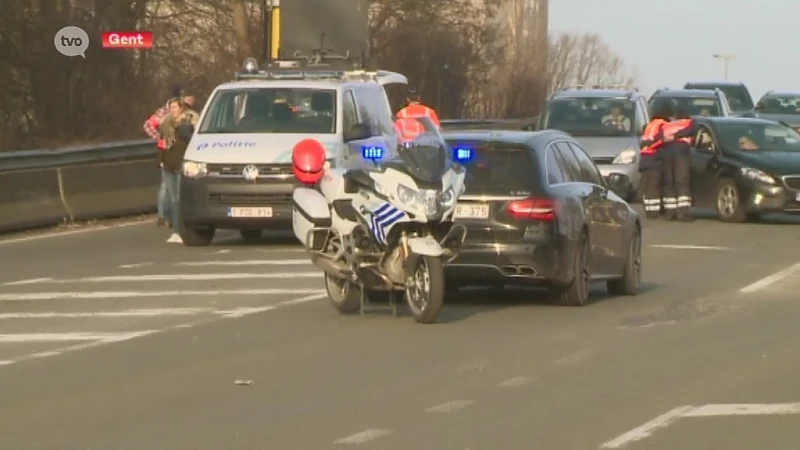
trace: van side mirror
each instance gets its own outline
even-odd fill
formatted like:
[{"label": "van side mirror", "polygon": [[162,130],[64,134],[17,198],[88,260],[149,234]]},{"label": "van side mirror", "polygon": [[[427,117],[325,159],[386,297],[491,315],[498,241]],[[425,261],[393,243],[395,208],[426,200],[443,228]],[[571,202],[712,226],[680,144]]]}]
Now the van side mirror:
[{"label": "van side mirror", "polygon": [[352,126],[349,130],[345,130],[343,137],[344,142],[367,139],[372,137],[372,131],[369,125],[364,123],[359,123]]}]

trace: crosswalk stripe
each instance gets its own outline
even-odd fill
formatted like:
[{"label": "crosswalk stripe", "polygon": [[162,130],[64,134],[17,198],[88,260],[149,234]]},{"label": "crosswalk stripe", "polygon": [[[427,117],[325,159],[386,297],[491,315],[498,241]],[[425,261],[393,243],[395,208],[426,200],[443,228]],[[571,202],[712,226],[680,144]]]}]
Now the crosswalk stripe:
[{"label": "crosswalk stripe", "polygon": [[14,282],[4,283],[5,286],[27,285],[34,284],[75,283],[129,282],[164,281],[201,281],[224,280],[263,279],[283,279],[306,278],[322,278],[322,272],[316,271],[307,271],[305,272],[271,273],[215,273],[171,274],[153,274],[133,275],[111,276],[99,276],[69,279],[47,279],[23,280]]},{"label": "crosswalk stripe", "polygon": [[286,260],[264,259],[259,259],[257,260],[223,260],[201,261],[186,261],[177,263],[178,266],[198,267],[207,266],[260,266],[265,265],[270,266],[275,265],[279,266],[294,265],[313,265],[309,259],[290,259]]},{"label": "crosswalk stripe", "polygon": [[153,317],[176,316],[184,316],[215,312],[214,308],[155,308],[151,309],[133,309],[117,311],[75,312],[64,312],[0,313],[0,320],[27,319],[77,318],[111,318],[134,317]]},{"label": "crosswalk stripe", "polygon": [[160,291],[128,291],[84,292],[45,292],[23,293],[8,293],[0,294],[0,301],[27,301],[73,299],[108,299],[154,297],[220,296],[218,297],[233,296],[283,295],[300,294],[321,294],[326,291],[319,289],[245,289],[241,290],[182,290]]},{"label": "crosswalk stripe", "polygon": [[147,331],[112,333],[96,333],[80,332],[58,333],[0,334],[0,343],[20,343],[43,342],[83,341],[113,341],[124,340],[155,332],[155,330],[147,330]]}]

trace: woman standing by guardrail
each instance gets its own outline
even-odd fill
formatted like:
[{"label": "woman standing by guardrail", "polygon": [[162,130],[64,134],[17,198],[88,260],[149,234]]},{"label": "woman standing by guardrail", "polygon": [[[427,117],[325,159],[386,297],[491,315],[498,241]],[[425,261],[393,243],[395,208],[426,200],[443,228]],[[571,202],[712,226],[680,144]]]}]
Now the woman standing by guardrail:
[{"label": "woman standing by guardrail", "polygon": [[165,150],[159,153],[159,161],[164,173],[164,181],[166,189],[167,210],[169,214],[168,220],[172,224],[173,232],[167,242],[172,243],[183,243],[177,231],[178,223],[180,185],[183,159],[192,133],[180,133],[181,128],[189,125],[193,128],[197,126],[200,117],[182,98],[173,98],[168,102],[169,112],[162,120],[159,127],[160,136],[165,145]]}]

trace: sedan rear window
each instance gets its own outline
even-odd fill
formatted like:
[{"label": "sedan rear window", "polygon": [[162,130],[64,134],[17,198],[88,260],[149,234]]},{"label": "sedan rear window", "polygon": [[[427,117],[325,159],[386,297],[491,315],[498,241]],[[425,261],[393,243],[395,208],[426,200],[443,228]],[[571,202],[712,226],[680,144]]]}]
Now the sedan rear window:
[{"label": "sedan rear window", "polygon": [[465,195],[509,196],[514,195],[530,195],[532,181],[537,172],[528,153],[528,149],[496,145],[487,145],[483,143],[460,143],[448,142],[453,149],[466,147],[472,149],[475,156],[469,161],[463,163],[467,170],[466,187]]}]

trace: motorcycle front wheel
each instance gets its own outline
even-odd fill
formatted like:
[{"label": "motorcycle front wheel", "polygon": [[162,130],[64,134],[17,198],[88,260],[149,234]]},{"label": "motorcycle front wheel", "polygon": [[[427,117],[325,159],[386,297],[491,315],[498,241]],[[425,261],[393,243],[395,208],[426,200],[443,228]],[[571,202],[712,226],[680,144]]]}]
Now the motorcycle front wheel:
[{"label": "motorcycle front wheel", "polygon": [[407,287],[405,295],[412,316],[416,322],[425,324],[434,323],[437,319],[443,307],[445,291],[445,279],[443,263],[441,257],[421,256],[417,259],[412,276],[413,281],[412,286]]},{"label": "motorcycle front wheel", "polygon": [[326,273],[325,276],[325,285],[329,300],[334,307],[341,313],[353,313],[360,310],[361,300],[361,292],[360,287],[352,283],[348,280],[334,277]]}]

